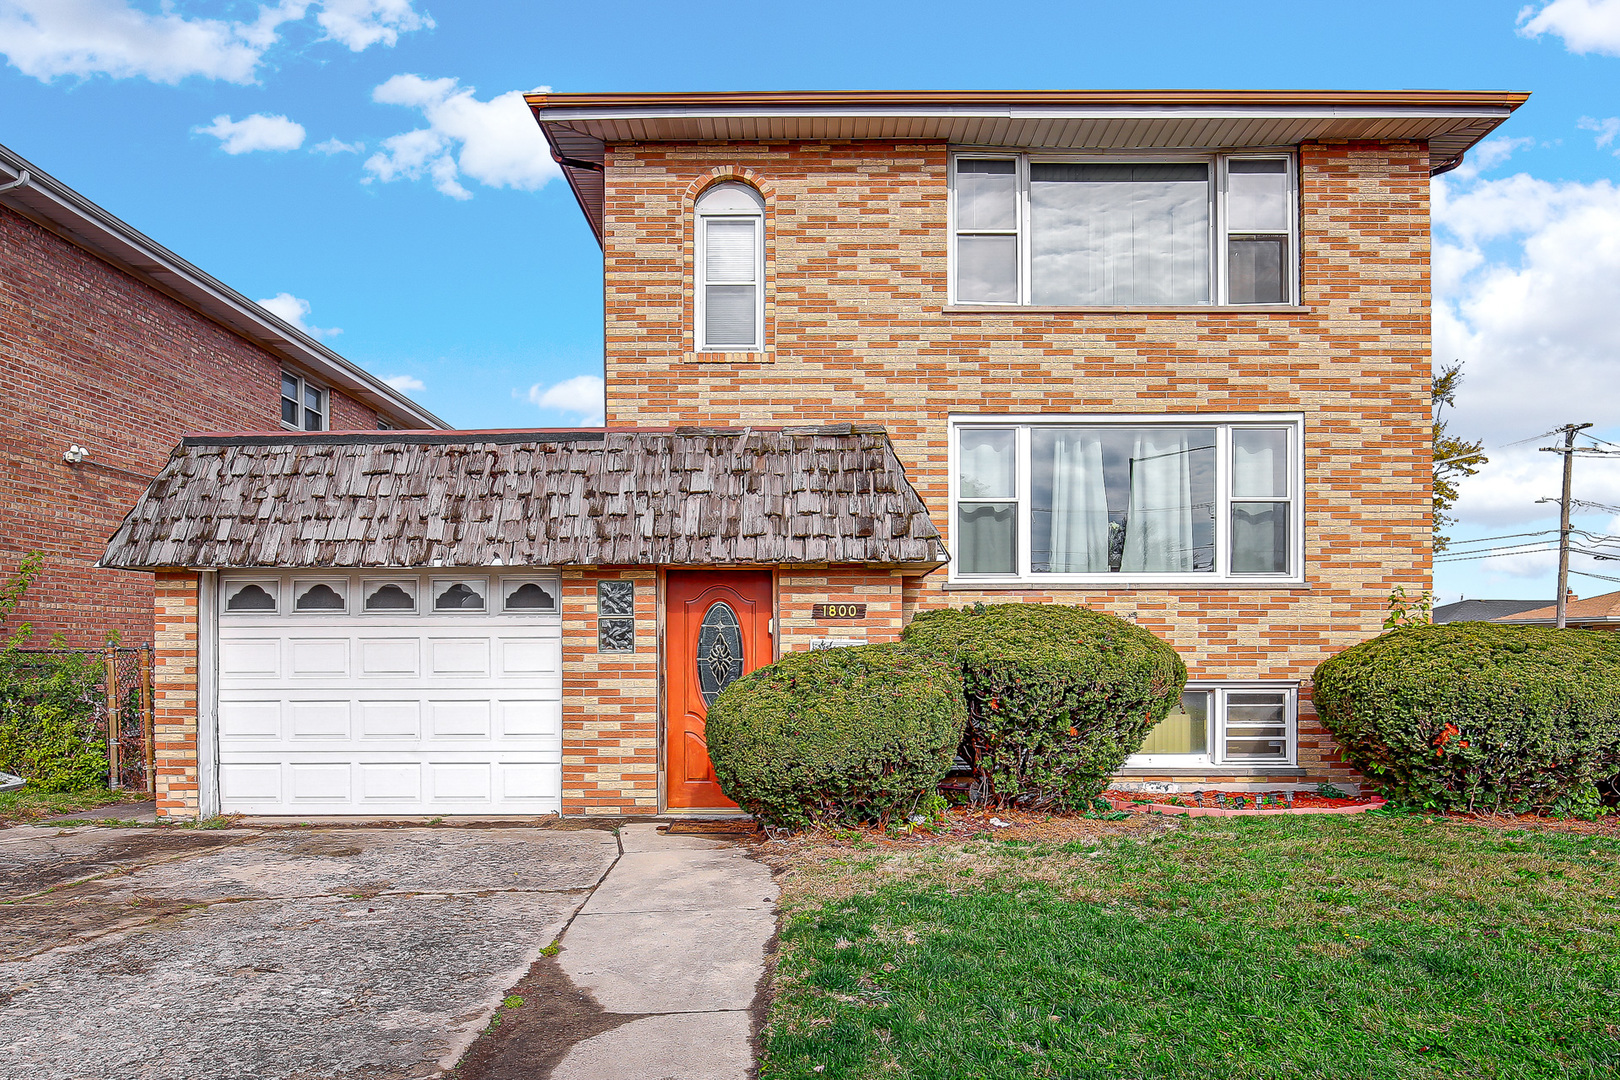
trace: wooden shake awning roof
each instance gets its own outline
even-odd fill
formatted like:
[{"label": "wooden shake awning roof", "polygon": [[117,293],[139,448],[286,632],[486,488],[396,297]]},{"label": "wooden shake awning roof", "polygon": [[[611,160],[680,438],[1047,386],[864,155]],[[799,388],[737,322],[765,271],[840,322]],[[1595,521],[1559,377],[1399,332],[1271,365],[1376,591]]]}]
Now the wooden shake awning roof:
[{"label": "wooden shake awning roof", "polygon": [[189,436],[176,450],[109,543],[101,565],[131,569],[271,567],[596,566],[847,564],[933,569],[948,560],[938,534],[882,428],[840,425],[822,428],[436,432],[281,433]]}]

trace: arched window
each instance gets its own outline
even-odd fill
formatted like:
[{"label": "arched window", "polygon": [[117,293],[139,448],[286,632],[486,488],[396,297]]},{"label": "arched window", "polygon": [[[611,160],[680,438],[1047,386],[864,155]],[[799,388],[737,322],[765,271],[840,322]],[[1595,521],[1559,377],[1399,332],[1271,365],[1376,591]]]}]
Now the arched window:
[{"label": "arched window", "polygon": [[711,351],[762,351],[764,334],[764,204],[758,192],[747,184],[722,183],[705,190],[697,201],[697,287],[696,294],[697,348]]}]

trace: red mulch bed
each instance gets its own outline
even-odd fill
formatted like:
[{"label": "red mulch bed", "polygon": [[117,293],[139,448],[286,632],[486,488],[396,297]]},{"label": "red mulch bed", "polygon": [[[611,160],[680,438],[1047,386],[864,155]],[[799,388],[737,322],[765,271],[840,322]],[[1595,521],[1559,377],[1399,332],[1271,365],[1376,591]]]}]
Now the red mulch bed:
[{"label": "red mulch bed", "polygon": [[[1219,789],[1209,789],[1194,793],[1165,794],[1111,789],[1104,794],[1109,799],[1127,803],[1150,803],[1162,805],[1236,809],[1333,808],[1368,805],[1376,800],[1373,796],[1330,798],[1307,792],[1293,792],[1291,802],[1284,792],[1227,791]],[[1265,806],[1257,806],[1256,798],[1268,798]]]}]

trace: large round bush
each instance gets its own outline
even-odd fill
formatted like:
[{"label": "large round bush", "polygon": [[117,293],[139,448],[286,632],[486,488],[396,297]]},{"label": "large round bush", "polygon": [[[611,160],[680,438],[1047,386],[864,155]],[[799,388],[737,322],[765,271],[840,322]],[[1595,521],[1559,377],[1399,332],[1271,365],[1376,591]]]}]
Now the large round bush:
[{"label": "large round bush", "polygon": [[767,825],[798,828],[820,821],[886,821],[891,814],[909,811],[945,777],[961,739],[966,713],[959,679],[951,665],[894,645],[871,645],[791,654],[738,680],[720,694],[709,709],[706,725],[707,749],[723,792]]},{"label": "large round bush", "polygon": [[1177,701],[1187,679],[1186,667],[1169,645],[1145,630],[1111,615],[1075,606],[1017,603],[935,611],[918,615],[903,634],[904,643],[959,665],[968,709],[966,747],[982,792],[1000,804],[1084,808],[1104,789],[1109,778]]},{"label": "large round bush", "polygon": [[1620,635],[1604,632],[1475,623],[1400,628],[1331,657],[1316,668],[1314,698],[1319,715],[1353,764],[1394,798],[1417,805],[1447,809],[1555,812],[1577,811],[1595,803],[1595,783],[1615,774],[1620,755]]}]

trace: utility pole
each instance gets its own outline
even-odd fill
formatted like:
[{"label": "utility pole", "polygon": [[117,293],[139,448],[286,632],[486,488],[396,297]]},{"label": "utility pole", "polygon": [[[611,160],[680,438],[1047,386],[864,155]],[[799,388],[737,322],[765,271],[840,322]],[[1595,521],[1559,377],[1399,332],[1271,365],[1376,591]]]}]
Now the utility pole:
[{"label": "utility pole", "polygon": [[1556,628],[1566,628],[1567,588],[1571,526],[1570,522],[1572,502],[1572,464],[1576,452],[1574,442],[1577,433],[1594,425],[1588,423],[1567,425],[1560,429],[1565,436],[1563,446],[1538,448],[1544,451],[1563,454],[1562,491],[1560,503],[1559,558],[1558,563],[1556,609]]}]

